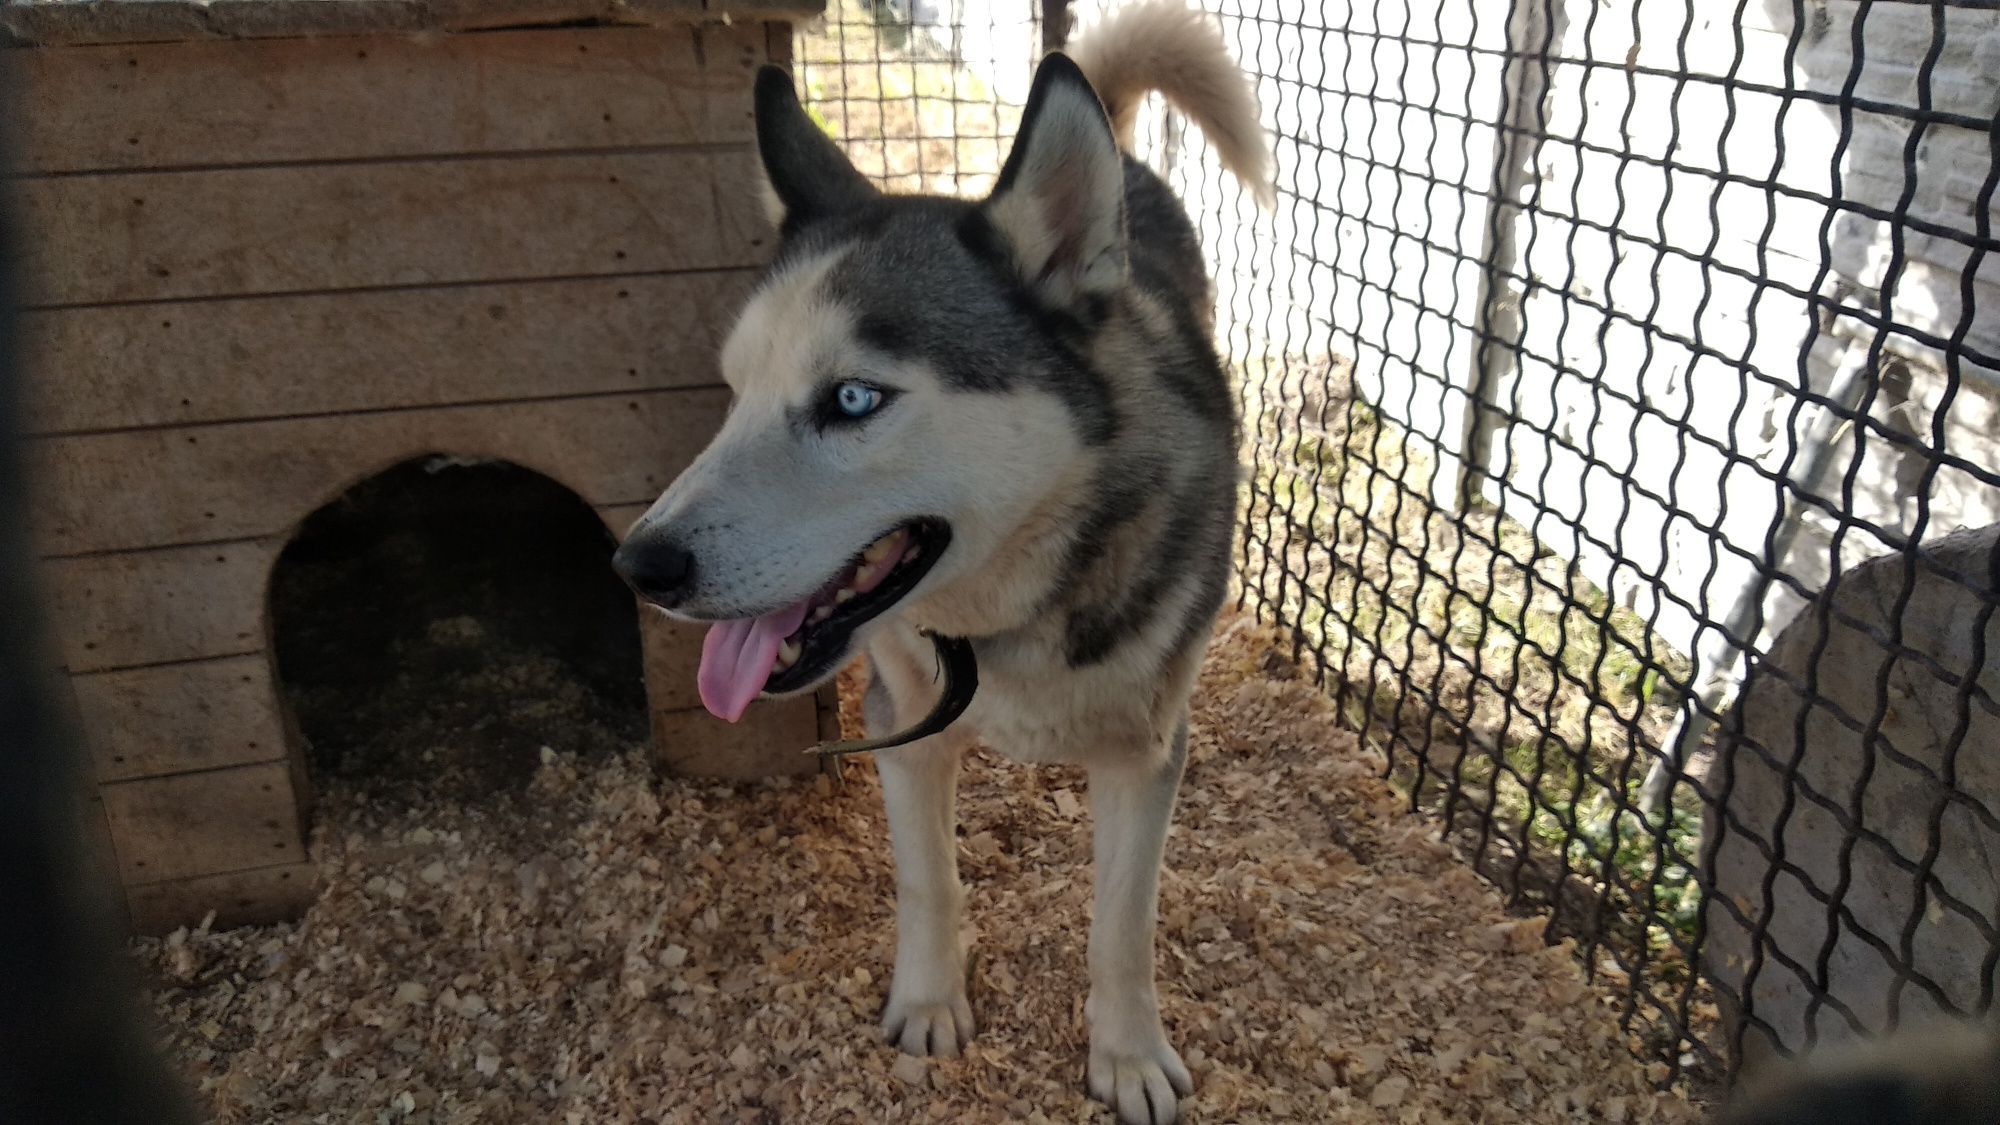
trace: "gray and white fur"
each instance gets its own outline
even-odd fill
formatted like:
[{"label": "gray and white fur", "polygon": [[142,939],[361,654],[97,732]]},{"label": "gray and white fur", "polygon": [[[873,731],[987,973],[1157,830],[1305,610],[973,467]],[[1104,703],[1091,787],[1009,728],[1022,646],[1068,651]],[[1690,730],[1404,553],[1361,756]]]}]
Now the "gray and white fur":
[{"label": "gray and white fur", "polygon": [[[1156,88],[1199,126],[1258,199],[1271,199],[1270,159],[1251,91],[1210,21],[1169,0],[1125,8],[1038,71],[1018,136],[992,194],[982,201],[879,194],[805,115],[784,73],[768,69],[757,83],[757,131],[781,246],[722,351],[735,402],[716,438],[629,535],[618,565],[640,592],[677,618],[707,621],[753,618],[812,597],[886,530],[924,519],[949,527],[949,542],[911,589],[837,641],[840,659],[786,693],[823,684],[855,649],[864,650],[873,677],[864,708],[872,737],[913,725],[936,701],[934,653],[919,629],[970,640],[981,685],[968,713],[945,734],[877,755],[897,872],[898,946],[881,1031],[910,1054],[953,1056],[971,1035],[953,804],[960,756],[974,739],[1015,760],[1085,766],[1094,821],[1095,905],[1090,928],[1087,1089],[1129,1122],[1174,1122],[1192,1081],[1159,1018],[1153,951],[1159,866],[1186,754],[1188,699],[1228,579],[1238,491],[1235,397],[1212,341],[1212,292],[1187,212],[1159,177],[1121,150],[1137,101]],[[838,413],[841,387],[879,390],[882,404],[861,420]]]}]

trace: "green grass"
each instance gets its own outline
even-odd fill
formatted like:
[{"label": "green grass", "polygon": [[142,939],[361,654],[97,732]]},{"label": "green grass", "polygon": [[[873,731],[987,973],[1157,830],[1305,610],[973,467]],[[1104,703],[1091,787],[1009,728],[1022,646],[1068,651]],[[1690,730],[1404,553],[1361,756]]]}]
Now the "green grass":
[{"label": "green grass", "polygon": [[[1245,493],[1250,532],[1245,584],[1267,612],[1296,627],[1301,647],[1323,659],[1327,680],[1352,725],[1393,742],[1402,781],[1426,805],[1488,816],[1515,853],[1563,865],[1602,898],[1606,914],[1659,965],[1677,961],[1676,943],[1691,940],[1699,900],[1690,870],[1674,855],[1693,856],[1698,818],[1692,804],[1674,808],[1663,824],[1643,825],[1612,796],[1623,791],[1628,808],[1645,773],[1644,756],[1669,734],[1676,711],[1669,681],[1686,679],[1690,664],[1515,521],[1481,504],[1462,514],[1441,513],[1429,502],[1433,466],[1421,445],[1352,394],[1344,366],[1321,365],[1316,394],[1265,403],[1261,428],[1255,402],[1248,413],[1251,476]],[[1243,364],[1246,387],[1261,388],[1266,364]],[[1293,387],[1303,386],[1296,357],[1286,367]],[[1653,845],[1660,831],[1670,846],[1663,859]]]}]

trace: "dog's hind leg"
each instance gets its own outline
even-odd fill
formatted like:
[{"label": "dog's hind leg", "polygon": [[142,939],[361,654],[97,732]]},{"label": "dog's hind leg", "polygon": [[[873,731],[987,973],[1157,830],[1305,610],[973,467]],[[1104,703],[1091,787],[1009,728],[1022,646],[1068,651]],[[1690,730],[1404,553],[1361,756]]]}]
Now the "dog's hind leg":
[{"label": "dog's hind leg", "polygon": [[[958,876],[955,828],[955,792],[964,739],[946,734],[874,754],[887,812],[897,879],[897,950],[882,1028],[884,1039],[910,1054],[954,1057],[975,1031],[965,983],[965,955],[961,937],[963,890]],[[871,655],[871,682],[863,712],[871,738],[895,732],[923,715],[931,702],[906,661],[886,652]]]},{"label": "dog's hind leg", "polygon": [[1160,1022],[1154,972],[1154,952],[1159,876],[1166,836],[1186,758],[1187,726],[1183,717],[1165,760],[1148,754],[1138,763],[1094,766],[1089,772],[1089,797],[1093,815],[1095,900],[1089,943],[1090,993],[1086,1008],[1091,1030],[1086,1082],[1092,1096],[1112,1107],[1127,1125],[1165,1125],[1178,1119],[1178,1097],[1193,1092],[1192,1080]]}]

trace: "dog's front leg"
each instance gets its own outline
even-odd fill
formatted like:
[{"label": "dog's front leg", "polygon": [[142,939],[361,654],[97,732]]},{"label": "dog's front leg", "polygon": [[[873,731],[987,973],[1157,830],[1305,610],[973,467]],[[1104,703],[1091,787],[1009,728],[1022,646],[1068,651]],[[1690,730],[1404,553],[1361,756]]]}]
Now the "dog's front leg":
[{"label": "dog's front leg", "polygon": [[[955,789],[964,742],[945,735],[875,754],[889,824],[897,881],[897,949],[882,1029],[885,1040],[910,1054],[954,1057],[975,1031],[966,991],[965,956],[960,937],[964,893],[958,876],[955,829]],[[909,693],[896,691],[878,662],[864,708],[870,736],[881,736],[916,720],[905,715]]]},{"label": "dog's front leg", "polygon": [[1085,1008],[1091,1031],[1086,1083],[1093,1096],[1115,1109],[1121,1121],[1134,1125],[1165,1125],[1178,1119],[1178,1097],[1192,1093],[1192,1080],[1176,1050],[1167,1040],[1159,1015],[1154,973],[1154,950],[1159,876],[1166,835],[1185,762],[1187,726],[1182,720],[1165,761],[1148,754],[1141,762],[1100,765],[1089,769],[1089,797],[1093,816],[1095,900],[1089,943],[1090,994]]}]

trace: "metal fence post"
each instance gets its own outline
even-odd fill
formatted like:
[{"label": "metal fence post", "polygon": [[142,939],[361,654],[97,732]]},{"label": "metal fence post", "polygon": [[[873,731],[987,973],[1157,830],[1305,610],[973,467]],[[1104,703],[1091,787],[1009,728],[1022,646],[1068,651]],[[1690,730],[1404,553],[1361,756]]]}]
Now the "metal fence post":
[{"label": "metal fence post", "polygon": [[1448,416],[1440,436],[1437,467],[1431,483],[1432,504],[1447,512],[1463,511],[1479,497],[1496,432],[1504,442],[1505,417],[1489,404],[1516,361],[1508,342],[1519,340],[1521,292],[1508,279],[1520,257],[1516,226],[1528,207],[1525,197],[1537,189],[1536,153],[1541,143],[1536,121],[1549,86],[1548,64],[1534,54],[1562,22],[1561,0],[1516,0],[1510,6],[1505,35],[1505,69],[1503,73],[1488,219],[1479,259],[1483,268],[1474,325],[1475,352],[1457,419]]}]

